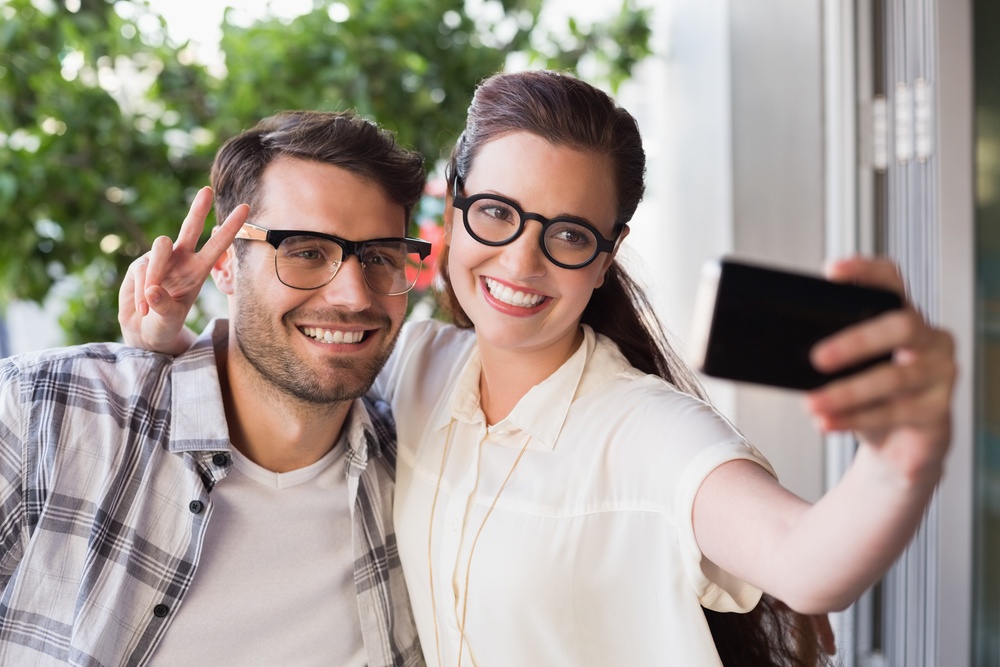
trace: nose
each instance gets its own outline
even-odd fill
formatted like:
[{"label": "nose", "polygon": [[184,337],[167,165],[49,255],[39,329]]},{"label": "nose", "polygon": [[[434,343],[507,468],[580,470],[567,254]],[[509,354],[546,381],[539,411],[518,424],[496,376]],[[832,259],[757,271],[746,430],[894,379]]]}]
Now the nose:
[{"label": "nose", "polygon": [[547,260],[542,251],[541,242],[542,227],[540,223],[533,220],[529,220],[521,233],[514,241],[501,247],[502,252],[500,258],[501,264],[512,273],[512,277],[523,278],[535,277],[544,274]]},{"label": "nose", "polygon": [[371,307],[371,293],[366,281],[360,260],[354,255],[346,255],[332,280],[326,285],[320,289],[323,297],[330,305],[347,309],[353,312],[361,312]]}]

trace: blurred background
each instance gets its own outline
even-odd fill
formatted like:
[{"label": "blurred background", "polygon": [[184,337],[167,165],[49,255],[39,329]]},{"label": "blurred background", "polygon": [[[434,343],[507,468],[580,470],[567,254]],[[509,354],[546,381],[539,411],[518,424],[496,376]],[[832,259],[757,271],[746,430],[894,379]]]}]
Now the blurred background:
[{"label": "blurred background", "polygon": [[[844,667],[1000,667],[1000,69],[1000,5],[994,0],[301,0],[0,0],[0,356],[71,343],[117,339],[117,292],[123,270],[160,234],[174,236],[196,190],[207,183],[211,157],[225,139],[275,111],[291,108],[352,109],[396,131],[399,141],[424,153],[431,176],[412,232],[433,239],[441,208],[438,160],[451,149],[476,82],[499,69],[553,67],[572,71],[614,95],[640,122],[648,157],[647,192],[621,257],[651,292],[656,311],[684,351],[702,262],[725,253],[816,273],[825,259],[857,252],[889,254],[902,265],[914,301],[932,319],[954,331],[962,373],[955,402],[955,439],[946,477],[916,539],[888,576],[834,622]],[[706,381],[714,402],[772,460],[784,484],[811,501],[838,479],[855,450],[851,438],[817,436],[792,392]],[[192,323],[198,326],[221,305],[209,287]]]},{"label": "blurred background", "polygon": [[[0,221],[0,304],[18,300],[50,305],[59,323],[27,331],[27,347],[118,339],[116,286],[128,265],[160,234],[174,235],[196,190],[206,183],[212,156],[224,140],[282,109],[354,110],[395,131],[400,142],[425,154],[431,171],[461,130],[471,93],[479,80],[511,63],[576,71],[614,91],[649,50],[649,10],[623,0],[587,22],[546,10],[541,0],[463,2],[459,0],[306,0],[230,3],[213,0],[68,0],[0,0]],[[10,322],[30,314],[14,311],[7,314]],[[14,338],[11,348],[21,350],[26,344]],[[25,329],[7,329],[19,337]]]}]

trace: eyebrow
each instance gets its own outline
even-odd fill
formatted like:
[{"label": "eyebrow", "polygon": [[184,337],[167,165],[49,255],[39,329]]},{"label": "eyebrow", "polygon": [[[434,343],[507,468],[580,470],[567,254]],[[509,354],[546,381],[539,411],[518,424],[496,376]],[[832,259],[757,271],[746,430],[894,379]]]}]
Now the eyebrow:
[{"label": "eyebrow", "polygon": [[[503,198],[515,203],[524,213],[529,213],[535,215],[543,215],[528,209],[517,199],[511,196],[495,190],[489,189],[467,195],[466,198],[478,195],[492,195]],[[549,220],[564,220],[584,222],[592,226],[597,227],[596,223],[588,218],[570,213],[560,213],[553,216],[542,216]]]}]

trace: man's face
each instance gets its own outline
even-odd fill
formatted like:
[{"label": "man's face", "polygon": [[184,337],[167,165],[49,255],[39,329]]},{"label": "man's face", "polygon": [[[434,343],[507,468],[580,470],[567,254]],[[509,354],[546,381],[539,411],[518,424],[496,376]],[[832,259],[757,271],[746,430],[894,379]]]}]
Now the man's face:
[{"label": "man's face", "polygon": [[[330,283],[315,290],[297,290],[280,283],[274,269],[274,248],[265,242],[247,241],[246,255],[237,263],[234,248],[216,267],[212,277],[230,296],[230,370],[253,382],[261,381],[301,401],[317,404],[351,400],[366,392],[391,353],[405,314],[406,295],[386,296],[373,292],[366,283],[357,257],[347,257]],[[336,166],[282,157],[267,168],[262,179],[261,205],[250,214],[250,222],[267,229],[317,231],[354,241],[403,236],[406,227],[404,207],[389,200],[378,186]]]}]

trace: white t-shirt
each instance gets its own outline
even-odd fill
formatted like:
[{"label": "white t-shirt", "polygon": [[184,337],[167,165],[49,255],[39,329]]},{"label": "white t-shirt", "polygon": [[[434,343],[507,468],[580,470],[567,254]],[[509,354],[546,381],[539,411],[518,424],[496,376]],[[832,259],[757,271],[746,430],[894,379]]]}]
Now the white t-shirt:
[{"label": "white t-shirt", "polygon": [[330,665],[362,667],[368,663],[362,636],[354,576],[351,516],[346,471],[347,439],[342,437],[329,453],[309,467],[279,474],[260,467],[233,448],[233,470],[213,488],[211,518],[194,581],[151,660],[151,665],[190,665],[291,666]]},{"label": "white t-shirt", "polygon": [[[749,458],[774,473],[761,454],[744,440],[726,420],[705,403],[631,367],[612,342],[585,326],[582,346],[560,369],[525,395],[506,419],[487,428],[479,401],[480,364],[474,333],[429,320],[406,326],[392,359],[376,383],[375,391],[390,401],[396,418],[399,443],[395,519],[399,549],[423,649],[431,666],[455,667],[461,645],[463,665],[495,666],[720,665],[701,605],[721,611],[746,611],[758,602],[760,591],[716,568],[701,556],[693,533],[692,506],[697,489],[710,471],[728,460]],[[508,485],[496,496],[513,467]],[[464,644],[460,633],[464,614]]]}]

